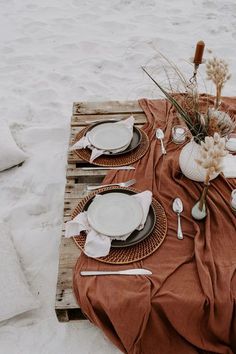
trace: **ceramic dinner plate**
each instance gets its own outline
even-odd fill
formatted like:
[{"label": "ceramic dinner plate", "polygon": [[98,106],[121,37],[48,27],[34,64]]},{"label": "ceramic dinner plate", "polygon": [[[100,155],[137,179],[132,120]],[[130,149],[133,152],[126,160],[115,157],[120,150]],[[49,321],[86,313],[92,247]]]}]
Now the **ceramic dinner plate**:
[{"label": "ceramic dinner plate", "polygon": [[[156,216],[153,205],[151,203],[150,207],[144,227],[142,230],[134,230],[129,237],[125,240],[124,241],[120,240],[113,240],[111,244],[112,247],[116,248],[120,248],[132,246],[142,241],[147,237],[150,235],[154,228],[156,221]],[[123,193],[129,195],[134,195],[135,193],[134,191],[123,189],[117,189],[119,188],[112,190],[108,190],[98,193],[100,194],[119,193]],[[92,203],[93,199],[90,199],[85,205],[83,210],[86,211],[91,203]]]},{"label": "ceramic dinner plate", "polygon": [[[131,152],[137,148],[140,144],[142,139],[141,131],[135,126],[133,128],[133,134],[132,138],[130,142],[127,146],[125,146],[120,149],[109,151],[104,152],[104,155],[111,155],[112,158],[112,156],[121,155]],[[113,124],[117,122],[110,123],[109,121],[102,121],[104,122],[99,122],[92,125],[88,130],[89,133],[94,127],[95,126],[103,124]]]},{"label": "ceramic dinner plate", "polygon": [[132,132],[123,124],[105,123],[98,125],[94,126],[94,128],[89,131],[88,138],[91,144],[96,148],[103,150],[108,150],[110,151],[120,149],[124,147],[129,145],[129,144],[132,139]]},{"label": "ceramic dinner plate", "polygon": [[102,234],[113,237],[116,236],[122,236],[130,233],[134,231],[140,224],[142,220],[143,214],[142,208],[138,201],[129,195],[122,193],[108,193],[110,194],[99,195],[95,198],[88,208],[87,213],[88,220],[93,229]]},{"label": "ceramic dinner plate", "polygon": [[110,151],[106,151],[105,150],[104,155],[115,155],[119,153],[121,153],[127,149],[127,148],[130,144],[130,141],[129,143],[122,147],[123,148],[115,149]]}]

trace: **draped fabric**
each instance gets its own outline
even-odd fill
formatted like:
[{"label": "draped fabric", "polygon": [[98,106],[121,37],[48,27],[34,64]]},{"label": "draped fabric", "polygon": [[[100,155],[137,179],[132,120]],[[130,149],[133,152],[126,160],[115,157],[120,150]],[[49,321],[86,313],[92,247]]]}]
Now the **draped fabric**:
[{"label": "draped fabric", "polygon": [[[207,197],[208,215],[204,221],[198,222],[191,217],[191,208],[199,198],[204,185],[187,179],[180,171],[178,159],[182,147],[171,142],[171,129],[174,124],[184,124],[177,116],[172,106],[165,100],[151,100],[143,99],[139,102],[147,117],[147,122],[143,128],[150,138],[150,147],[145,156],[135,164],[135,171],[113,171],[106,176],[104,183],[116,182],[136,178],[137,182],[134,187],[141,191],[148,189],[152,191],[155,198],[161,202],[167,215],[168,227],[166,239],[158,250],[144,260],[128,265],[109,265],[90,258],[82,254],[79,258],[74,271],[74,292],[80,306],[90,321],[102,329],[106,335],[122,352],[132,354],[177,354],[216,353],[229,354],[236,353],[236,214],[230,209],[230,194],[236,186],[236,179],[226,179],[221,175],[211,182]],[[80,270],[96,270],[125,269],[141,267],[152,270],[153,274],[149,276],[126,276],[80,277]],[[177,216],[172,210],[173,199],[178,196],[182,199],[184,206],[182,218],[183,241],[176,238],[177,227]],[[161,155],[160,143],[155,137],[155,129],[160,127],[164,130],[167,155]],[[236,98],[224,98],[222,108],[231,114],[236,114]],[[202,106],[212,98],[202,95]]]}]

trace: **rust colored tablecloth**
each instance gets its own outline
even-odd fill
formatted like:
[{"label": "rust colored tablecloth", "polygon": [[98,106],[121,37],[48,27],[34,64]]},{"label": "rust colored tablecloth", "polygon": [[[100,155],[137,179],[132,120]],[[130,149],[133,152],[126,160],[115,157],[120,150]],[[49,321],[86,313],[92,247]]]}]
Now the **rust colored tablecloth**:
[{"label": "rust colored tablecloth", "polygon": [[[150,147],[148,153],[137,163],[135,171],[121,171],[109,173],[104,182],[121,181],[136,177],[137,181],[135,188],[142,190],[149,189],[165,208],[168,221],[167,237],[159,249],[146,259],[127,266],[118,266],[101,263],[82,254],[76,265],[74,273],[74,292],[79,304],[86,315],[93,323],[101,328],[110,339],[122,352],[132,354],[180,354],[213,353],[231,354],[236,352],[236,215],[232,211],[229,204],[231,191],[236,187],[236,179],[225,179],[221,176],[212,181],[207,199],[209,210],[208,218],[203,222],[194,222],[190,213],[193,205],[199,197],[202,189],[202,184],[191,181],[184,177],[179,169],[178,159],[181,147],[171,142],[171,126],[180,123],[171,105],[164,100],[149,100],[141,99],[140,104],[146,114],[148,122],[143,128],[150,138]],[[152,270],[153,276],[133,276],[81,277],[79,273],[81,269],[121,269],[131,267],[142,267]],[[177,219],[172,210],[172,201],[177,195],[183,200],[184,208],[182,219],[182,227],[185,239],[181,241],[176,238]],[[160,142],[155,139],[155,130],[158,127],[164,128],[167,156],[161,156]],[[223,108],[236,114],[236,98],[224,98]]]}]

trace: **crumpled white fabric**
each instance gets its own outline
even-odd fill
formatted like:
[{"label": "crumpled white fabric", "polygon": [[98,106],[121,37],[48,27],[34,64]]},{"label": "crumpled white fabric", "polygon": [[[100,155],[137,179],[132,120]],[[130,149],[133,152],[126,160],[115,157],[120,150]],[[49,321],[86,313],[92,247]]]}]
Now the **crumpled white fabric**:
[{"label": "crumpled white fabric", "polygon": [[[88,136],[89,138],[89,132],[84,136],[71,147],[70,150],[71,151],[79,149],[84,149],[87,147],[89,147],[90,148],[92,152],[91,151],[90,161],[91,163],[97,158],[106,152],[105,150],[101,150],[96,148],[91,145]],[[133,116],[131,116],[125,120],[120,121],[113,124],[125,124],[128,128],[129,129],[133,131],[133,128],[135,120]],[[118,150],[116,151],[122,151],[122,149]]]},{"label": "crumpled white fabric", "polygon": [[[79,214],[72,220],[66,223],[66,228],[65,237],[67,238],[79,235],[81,231],[85,231],[87,234],[84,252],[87,256],[94,258],[101,257],[108,255],[111,247],[111,241],[115,239],[126,240],[130,235],[130,233],[126,235],[114,237],[110,237],[99,233],[94,230],[90,225],[87,218],[87,213],[86,211]],[[137,230],[140,230],[144,227],[147,217],[152,200],[152,192],[148,190],[145,191],[131,196],[131,197],[136,199],[140,204],[142,208],[143,212],[143,216],[140,224]],[[96,198],[101,196],[102,195],[97,195]]]},{"label": "crumpled white fabric", "polygon": [[228,178],[236,178],[236,155],[229,154],[225,156],[223,162],[223,169],[222,171],[225,177]]}]

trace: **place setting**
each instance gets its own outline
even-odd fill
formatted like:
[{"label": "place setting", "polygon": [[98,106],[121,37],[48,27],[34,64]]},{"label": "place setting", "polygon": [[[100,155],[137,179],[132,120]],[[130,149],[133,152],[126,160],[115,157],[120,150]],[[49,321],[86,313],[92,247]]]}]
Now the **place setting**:
[{"label": "place setting", "polygon": [[69,149],[72,151],[79,157],[85,161],[98,166],[109,167],[114,167],[130,165],[138,160],[146,153],[149,146],[149,139],[145,132],[134,125],[135,120],[132,114],[129,118],[122,120],[107,120],[93,123],[79,132],[75,137],[73,146]]},{"label": "place setting", "polygon": [[166,214],[160,202],[153,198],[152,192],[148,190],[140,192],[132,188],[122,188],[118,185],[101,188],[84,198],[75,209],[72,214],[72,219],[66,223],[66,230],[65,237],[72,237],[79,248],[89,257],[95,258],[99,261],[112,264],[125,264],[140,260],[146,257],[155,251],[161,244],[166,236],[167,224]]}]

